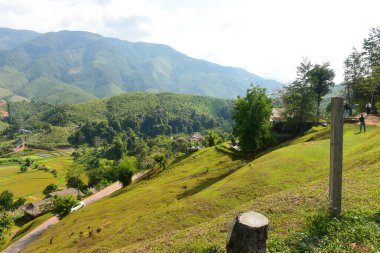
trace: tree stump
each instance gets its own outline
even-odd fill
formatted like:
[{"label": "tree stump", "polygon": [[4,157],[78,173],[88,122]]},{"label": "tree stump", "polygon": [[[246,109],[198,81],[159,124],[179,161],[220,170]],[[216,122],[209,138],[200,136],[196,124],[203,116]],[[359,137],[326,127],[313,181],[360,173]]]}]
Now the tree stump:
[{"label": "tree stump", "polygon": [[269,220],[263,215],[259,213],[253,212],[246,212],[248,213],[243,213],[234,218],[231,228],[228,235],[227,240],[226,249],[228,253],[266,253],[266,243],[268,230]]}]

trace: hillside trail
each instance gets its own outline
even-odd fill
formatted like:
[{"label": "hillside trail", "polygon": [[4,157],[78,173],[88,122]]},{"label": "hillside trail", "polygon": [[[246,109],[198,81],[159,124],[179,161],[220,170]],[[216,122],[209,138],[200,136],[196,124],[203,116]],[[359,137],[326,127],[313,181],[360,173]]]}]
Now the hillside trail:
[{"label": "hillside trail", "polygon": [[[367,125],[371,125],[380,126],[380,116],[371,114],[367,116],[366,112],[362,112],[355,116],[355,118],[359,118],[362,113],[365,119],[365,124]],[[359,125],[360,123],[358,122],[357,124]],[[380,111],[377,112],[380,113]]]},{"label": "hillside trail", "polygon": [[[15,253],[19,252],[39,237],[50,227],[57,224],[60,220],[55,216],[44,222],[26,235],[2,251],[2,253]],[[101,199],[105,197],[122,188],[122,184],[120,182],[116,182],[100,191],[87,198],[83,200],[87,205],[91,203]],[[142,173],[138,173],[132,177],[132,183],[146,174],[143,171]]]}]

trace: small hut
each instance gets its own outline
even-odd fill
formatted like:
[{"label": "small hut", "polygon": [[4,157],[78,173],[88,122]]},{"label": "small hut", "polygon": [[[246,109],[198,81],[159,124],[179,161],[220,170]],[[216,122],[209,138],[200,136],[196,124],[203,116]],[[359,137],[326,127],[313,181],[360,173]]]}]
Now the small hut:
[{"label": "small hut", "polygon": [[48,202],[48,199],[44,199],[33,203],[30,203],[21,207],[21,210],[24,211],[25,215],[27,218],[32,220],[40,216],[44,213],[42,206]]},{"label": "small hut", "polygon": [[205,139],[200,133],[194,133],[190,138],[190,145],[189,150],[192,151],[197,151],[202,149],[202,144]]},{"label": "small hut", "polygon": [[82,197],[84,195],[80,190],[73,188],[69,188],[62,190],[53,192],[49,194],[48,193],[48,197],[61,196],[65,196],[70,195],[74,197]]}]

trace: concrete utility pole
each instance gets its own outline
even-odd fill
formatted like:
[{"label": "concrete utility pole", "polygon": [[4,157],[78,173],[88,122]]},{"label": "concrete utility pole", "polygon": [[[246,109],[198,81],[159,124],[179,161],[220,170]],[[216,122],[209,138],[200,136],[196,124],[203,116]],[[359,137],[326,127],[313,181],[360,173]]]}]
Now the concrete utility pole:
[{"label": "concrete utility pole", "polygon": [[329,192],[329,201],[330,217],[339,217],[341,211],[342,189],[342,171],[343,149],[343,98],[339,97],[333,97],[331,100],[331,129],[330,152],[330,169]]}]

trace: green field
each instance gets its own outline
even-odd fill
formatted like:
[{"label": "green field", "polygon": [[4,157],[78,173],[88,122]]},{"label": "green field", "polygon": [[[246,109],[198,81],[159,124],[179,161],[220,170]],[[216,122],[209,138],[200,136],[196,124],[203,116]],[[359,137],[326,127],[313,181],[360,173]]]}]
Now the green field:
[{"label": "green field", "polygon": [[[146,252],[198,252],[213,248],[223,249],[231,219],[242,211],[254,210],[265,214],[270,220],[270,239],[275,235],[281,238],[286,237],[290,230],[298,230],[305,226],[305,216],[316,212],[328,203],[329,150],[328,128],[299,138],[248,163],[211,148],[197,152],[173,164],[165,171],[151,176],[151,178],[132,185],[65,218],[26,248],[23,252]],[[344,139],[344,183],[343,210],[358,209],[373,213],[380,209],[378,199],[380,191],[380,156],[380,127],[369,127],[366,134],[357,134],[357,126],[346,124]],[[53,235],[54,243],[50,245],[49,241]],[[100,227],[100,233],[95,232]]]},{"label": "green field", "polygon": [[32,155],[21,157],[24,161],[27,157],[34,159],[36,164],[42,165],[46,165],[50,170],[54,169],[58,172],[58,176],[55,178],[52,173],[34,169],[34,163],[28,170],[26,173],[20,173],[20,164],[14,162],[9,158],[1,158],[0,173],[0,192],[7,190],[11,191],[14,194],[15,198],[20,197],[26,198],[28,202],[33,202],[41,199],[45,196],[42,193],[43,189],[48,185],[52,183],[58,184],[61,188],[65,188],[65,179],[66,173],[72,162],[72,158],[67,154],[62,153],[62,156],[59,155],[54,157],[48,158]]}]

